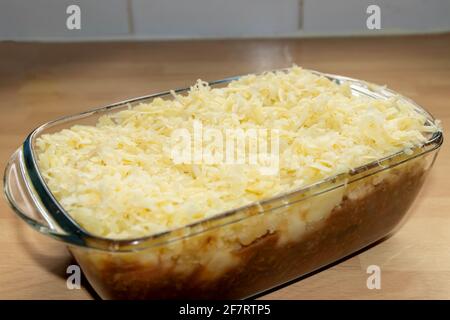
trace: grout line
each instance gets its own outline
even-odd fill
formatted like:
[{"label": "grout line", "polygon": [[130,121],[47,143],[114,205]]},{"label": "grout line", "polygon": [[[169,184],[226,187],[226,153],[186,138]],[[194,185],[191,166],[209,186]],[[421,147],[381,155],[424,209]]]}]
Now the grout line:
[{"label": "grout line", "polygon": [[132,4],[132,0],[127,0],[126,6],[127,8],[127,14],[128,28],[128,32],[129,34],[133,34],[135,33],[135,29],[133,11]]},{"label": "grout line", "polygon": [[304,25],[304,0],[298,0],[298,30],[302,30]]}]

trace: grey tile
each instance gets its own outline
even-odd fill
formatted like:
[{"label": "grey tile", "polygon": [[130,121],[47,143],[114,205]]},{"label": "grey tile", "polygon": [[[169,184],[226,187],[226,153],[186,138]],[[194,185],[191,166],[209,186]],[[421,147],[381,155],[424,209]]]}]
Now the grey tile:
[{"label": "grey tile", "polygon": [[[0,0],[0,38],[5,39],[27,40],[78,39],[101,38],[127,35],[129,31],[127,9],[126,1],[120,0],[79,0],[75,1],[63,0]],[[72,4],[76,4],[80,6],[81,12],[81,30],[68,30],[66,26],[66,20],[69,15],[66,12],[66,8]]]},{"label": "grey tile", "polygon": [[297,31],[299,26],[299,0],[284,0],[280,1],[270,0],[187,0],[183,1],[173,0],[154,0],[150,1],[140,0],[132,0],[134,27],[137,36],[151,37],[229,37],[252,36],[272,36]]},{"label": "grey tile", "polygon": [[379,32],[368,30],[366,26],[366,20],[368,16],[366,12],[367,7],[372,4],[378,5],[381,10],[381,28],[380,32],[388,33],[393,32],[420,32],[446,30],[450,30],[450,1],[446,0],[343,0],[336,1],[321,0],[304,0],[304,33],[309,34],[342,34]]}]

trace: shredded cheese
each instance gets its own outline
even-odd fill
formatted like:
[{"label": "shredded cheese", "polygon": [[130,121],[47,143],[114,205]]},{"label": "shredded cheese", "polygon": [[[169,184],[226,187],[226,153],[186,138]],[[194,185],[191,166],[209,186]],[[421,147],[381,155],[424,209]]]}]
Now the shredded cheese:
[{"label": "shredded cheese", "polygon": [[[339,85],[323,77],[294,66],[286,72],[270,72],[259,75],[249,75],[230,83],[225,88],[211,88],[199,79],[186,95],[173,94],[173,99],[155,99],[128,109],[101,117],[95,126],[79,125],[55,133],[42,135],[36,142],[40,170],[52,193],[69,214],[85,228],[94,234],[110,238],[127,238],[148,235],[183,226],[241,206],[310,184],[402,150],[410,150],[426,141],[425,134],[438,128],[425,126],[425,116],[415,111],[412,105],[397,99],[381,100],[353,96],[348,84]],[[174,164],[170,156],[170,138],[174,129],[185,128],[192,132],[193,121],[200,121],[205,125],[223,130],[231,128],[277,129],[280,135],[279,158],[279,172],[275,175],[264,175],[251,164]]]}]

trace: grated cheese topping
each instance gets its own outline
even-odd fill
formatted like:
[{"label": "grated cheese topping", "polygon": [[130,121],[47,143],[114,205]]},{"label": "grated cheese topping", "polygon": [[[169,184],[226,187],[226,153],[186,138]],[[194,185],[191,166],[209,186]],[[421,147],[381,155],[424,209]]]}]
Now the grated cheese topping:
[{"label": "grated cheese topping", "polygon": [[[408,151],[426,141],[426,133],[439,129],[425,125],[425,116],[415,111],[412,105],[398,99],[376,100],[366,97],[353,96],[347,83],[339,85],[323,77],[294,66],[286,72],[270,72],[259,75],[249,75],[233,81],[223,88],[211,88],[199,79],[186,95],[173,94],[173,99],[157,98],[148,103],[142,103],[129,109],[102,116],[95,126],[79,125],[54,133],[41,135],[36,142],[40,170],[50,190],[66,211],[83,227],[94,234],[110,238],[128,238],[148,235],[176,228],[287,191],[311,184],[402,150]],[[200,121],[203,125],[225,131],[229,128],[279,130],[279,169],[277,174],[263,175],[254,164],[197,163],[191,164],[175,164],[171,156],[171,136],[174,130],[184,128],[192,133],[194,121]]]}]

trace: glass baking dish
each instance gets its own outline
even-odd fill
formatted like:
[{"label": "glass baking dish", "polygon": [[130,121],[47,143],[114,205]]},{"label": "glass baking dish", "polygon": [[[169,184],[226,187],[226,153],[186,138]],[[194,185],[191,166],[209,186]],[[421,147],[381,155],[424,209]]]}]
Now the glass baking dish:
[{"label": "glass baking dish", "polygon": [[[443,141],[443,134],[439,131],[429,135],[427,142],[409,152],[400,152],[300,189],[223,213],[178,229],[134,239],[117,240],[99,237],[89,233],[77,224],[55,199],[41,176],[35,151],[35,139],[45,133],[55,132],[76,124],[95,124],[100,116],[125,109],[144,101],[150,101],[157,97],[172,98],[169,91],[121,102],[101,108],[49,122],[35,129],[12,156],[6,167],[4,178],[4,190],[8,201],[17,215],[38,231],[65,243],[81,267],[92,286],[103,299],[241,299],[250,297],[309,273],[347,256],[391,234],[404,220],[408,209],[419,191]],[[353,95],[364,95],[374,99],[405,98],[384,87],[345,77],[314,72],[340,84],[349,83]],[[436,125],[435,119],[421,107],[409,100],[418,111],[426,116],[428,126]],[[210,83],[212,87],[223,86],[239,76]],[[175,91],[180,93],[187,92],[187,88]]]}]

